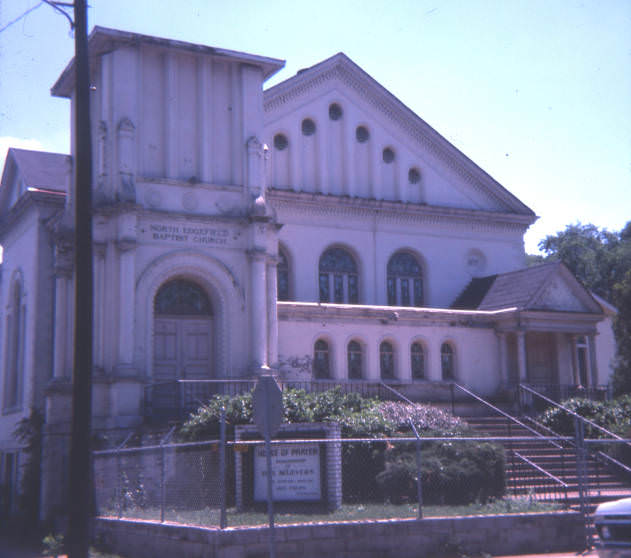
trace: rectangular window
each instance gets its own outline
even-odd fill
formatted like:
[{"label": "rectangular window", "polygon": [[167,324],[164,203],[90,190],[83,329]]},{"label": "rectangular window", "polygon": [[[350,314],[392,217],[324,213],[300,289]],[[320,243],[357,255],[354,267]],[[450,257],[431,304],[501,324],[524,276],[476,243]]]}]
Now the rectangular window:
[{"label": "rectangular window", "polygon": [[348,275],[348,294],[349,300],[347,301],[351,304],[358,304],[358,280],[357,275]]},{"label": "rectangular window", "polygon": [[396,306],[396,280],[392,277],[388,277],[387,282],[387,287],[388,305],[392,306]]},{"label": "rectangular window", "polygon": [[414,279],[414,306],[419,307],[423,306],[423,296],[422,283],[421,279],[416,278],[418,279]]},{"label": "rectangular window", "polygon": [[409,279],[401,279],[401,306],[410,306]]},{"label": "rectangular window", "polygon": [[320,298],[320,302],[330,302],[329,278],[328,274],[322,272],[319,276],[319,284]]},{"label": "rectangular window", "polygon": [[344,295],[343,276],[339,274],[334,274],[334,303],[344,303]]}]

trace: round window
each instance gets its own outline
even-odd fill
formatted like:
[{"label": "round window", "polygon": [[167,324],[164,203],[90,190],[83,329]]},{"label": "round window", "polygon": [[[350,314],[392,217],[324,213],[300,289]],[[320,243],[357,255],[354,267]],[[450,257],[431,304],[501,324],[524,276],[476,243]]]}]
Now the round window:
[{"label": "round window", "polygon": [[341,119],[343,114],[343,111],[340,105],[336,103],[334,103],[329,106],[329,115],[330,119],[336,121]]},{"label": "round window", "polygon": [[287,148],[288,146],[288,141],[287,137],[283,134],[278,134],[274,136],[274,147],[278,150],[283,150]]},{"label": "round window", "polygon": [[363,143],[367,142],[370,138],[370,134],[367,128],[363,126],[358,126],[356,129],[356,138],[358,142]]},{"label": "round window", "polygon": [[382,158],[383,156],[383,161],[388,164],[393,162],[395,158],[395,154],[393,150],[390,148],[385,148],[383,151]]},{"label": "round window", "polygon": [[307,118],[302,121],[302,127],[301,125],[303,135],[308,136],[315,134],[316,128],[315,122],[311,119]]}]

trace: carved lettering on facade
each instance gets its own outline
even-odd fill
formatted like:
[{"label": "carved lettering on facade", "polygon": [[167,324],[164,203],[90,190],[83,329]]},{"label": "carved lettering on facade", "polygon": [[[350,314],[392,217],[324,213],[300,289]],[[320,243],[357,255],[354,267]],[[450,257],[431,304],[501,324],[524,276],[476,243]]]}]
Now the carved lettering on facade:
[{"label": "carved lettering on facade", "polygon": [[142,232],[154,241],[162,241],[180,243],[188,243],[205,245],[224,246],[228,245],[230,241],[235,239],[228,229],[209,226],[158,224],[153,223],[147,226]]}]

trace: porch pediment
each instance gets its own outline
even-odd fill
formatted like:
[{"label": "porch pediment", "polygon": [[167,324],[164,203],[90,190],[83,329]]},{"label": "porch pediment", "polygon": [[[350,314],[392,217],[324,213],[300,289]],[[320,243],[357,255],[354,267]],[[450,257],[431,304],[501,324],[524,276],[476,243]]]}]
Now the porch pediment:
[{"label": "porch pediment", "polygon": [[487,310],[496,310],[511,308],[523,311],[542,311],[602,314],[602,307],[562,263],[548,263],[516,271],[487,277],[473,279],[452,305],[452,308]]}]

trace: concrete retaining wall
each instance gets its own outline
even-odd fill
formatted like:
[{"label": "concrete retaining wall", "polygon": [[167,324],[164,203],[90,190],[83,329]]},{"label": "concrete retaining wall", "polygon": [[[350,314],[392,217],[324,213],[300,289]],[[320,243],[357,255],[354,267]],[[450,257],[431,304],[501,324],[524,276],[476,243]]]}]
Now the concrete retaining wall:
[{"label": "concrete retaining wall", "polygon": [[[485,552],[493,555],[583,550],[584,546],[583,524],[580,514],[572,512],[493,516],[430,518],[419,521],[413,519],[310,525],[276,526],[277,558],[321,558],[327,556],[334,558],[435,558],[442,555],[456,555],[456,550],[470,554]],[[98,518],[95,522],[95,534],[98,540],[114,551],[131,558],[154,558],[158,556],[185,556],[189,558],[263,558],[268,556],[268,528],[231,528],[223,530],[139,521]]]}]

